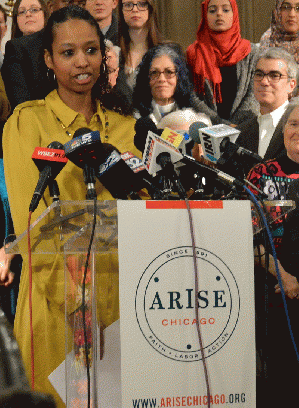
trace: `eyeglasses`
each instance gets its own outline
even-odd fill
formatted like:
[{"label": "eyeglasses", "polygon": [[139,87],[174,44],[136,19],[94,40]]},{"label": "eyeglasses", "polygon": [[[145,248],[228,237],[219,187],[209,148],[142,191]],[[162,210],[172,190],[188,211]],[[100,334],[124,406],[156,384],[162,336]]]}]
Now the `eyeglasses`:
[{"label": "eyeglasses", "polygon": [[143,11],[148,10],[149,6],[148,2],[146,1],[138,1],[135,3],[134,3],[130,1],[128,2],[126,2],[122,3],[122,6],[123,10],[128,11],[132,11],[134,7],[135,5],[139,11]]},{"label": "eyeglasses", "polygon": [[294,9],[297,12],[295,13],[299,13],[299,5],[293,6],[292,5],[288,3],[285,3],[281,5],[280,10],[282,11],[289,12]]},{"label": "eyeglasses", "polygon": [[177,74],[177,70],[174,70],[166,68],[166,69],[162,71],[156,70],[154,70],[149,72],[149,76],[150,80],[155,80],[159,78],[161,74],[164,74],[164,77],[167,79],[169,79],[173,77]]},{"label": "eyeglasses", "polygon": [[281,73],[277,71],[271,71],[267,73],[264,72],[260,70],[256,70],[254,73],[254,80],[259,82],[261,81],[266,77],[268,78],[269,82],[275,83],[279,82],[281,78],[288,78],[288,75],[284,75]]},{"label": "eyeglasses", "polygon": [[26,12],[30,12],[30,14],[36,14],[42,10],[42,8],[34,7],[33,7],[29,9],[22,9],[19,11],[18,11],[17,15],[20,16],[24,16],[28,13]]}]

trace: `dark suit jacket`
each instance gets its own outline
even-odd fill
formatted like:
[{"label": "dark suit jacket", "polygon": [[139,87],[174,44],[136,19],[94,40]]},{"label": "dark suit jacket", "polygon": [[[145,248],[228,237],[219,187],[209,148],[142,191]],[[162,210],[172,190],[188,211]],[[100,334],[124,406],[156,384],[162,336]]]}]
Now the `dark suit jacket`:
[{"label": "dark suit jacket", "polygon": [[53,89],[47,77],[47,68],[44,62],[42,41],[43,35],[43,30],[36,33],[11,40],[6,43],[4,61],[1,70],[2,77],[4,82],[7,95],[12,109],[18,104],[29,100],[42,99]]},{"label": "dark suit jacket", "polygon": [[105,35],[105,38],[109,39],[114,45],[119,45],[118,26],[118,22],[116,17],[113,13],[112,16],[112,21],[110,26],[108,30]]},{"label": "dark suit jacket", "polygon": [[[236,142],[239,145],[255,153],[258,153],[259,137],[259,125],[256,117],[246,122],[244,122],[237,127],[241,132]],[[267,160],[276,158],[277,156],[285,150],[283,136],[283,130],[286,119],[288,112],[286,111],[276,126],[275,130],[265,154],[264,159]]]}]

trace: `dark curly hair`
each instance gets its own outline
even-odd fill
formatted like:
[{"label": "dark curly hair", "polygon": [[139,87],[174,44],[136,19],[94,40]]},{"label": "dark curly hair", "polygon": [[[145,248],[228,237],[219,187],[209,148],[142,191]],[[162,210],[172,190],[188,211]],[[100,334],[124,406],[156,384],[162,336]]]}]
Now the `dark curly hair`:
[{"label": "dark curly hair", "polygon": [[[118,112],[125,115],[132,114],[131,106],[128,106],[124,101],[123,96],[114,91],[108,80],[108,71],[106,63],[106,49],[105,40],[97,22],[88,11],[77,5],[69,5],[71,6],[64,7],[52,13],[44,30],[43,39],[43,48],[49,52],[52,57],[53,51],[52,47],[55,35],[55,31],[58,25],[70,20],[81,20],[85,21],[95,28],[100,41],[100,49],[102,57],[102,61],[99,78],[98,79],[92,90],[92,97],[101,101],[104,107]],[[56,80],[52,80],[52,87],[54,90],[57,86]]]},{"label": "dark curly hair", "polygon": [[133,93],[133,108],[138,111],[142,117],[147,116],[152,112],[152,95],[150,86],[149,75],[150,68],[154,59],[166,55],[171,59],[177,70],[177,84],[174,95],[174,99],[179,109],[190,108],[197,112],[201,111],[200,106],[200,102],[194,91],[190,72],[186,62],[185,55],[180,45],[176,43],[166,42],[152,47],[144,56],[139,66]]}]

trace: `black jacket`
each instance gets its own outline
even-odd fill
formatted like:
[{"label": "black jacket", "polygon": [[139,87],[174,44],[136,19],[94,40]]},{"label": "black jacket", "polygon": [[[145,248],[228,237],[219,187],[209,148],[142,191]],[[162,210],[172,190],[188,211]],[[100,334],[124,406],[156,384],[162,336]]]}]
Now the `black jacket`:
[{"label": "black jacket", "polygon": [[21,37],[11,40],[6,43],[4,61],[1,69],[2,77],[4,82],[7,95],[12,109],[18,104],[29,100],[42,99],[52,90],[50,82],[47,77],[47,68],[44,62],[42,41],[43,37],[43,30],[30,35]]}]

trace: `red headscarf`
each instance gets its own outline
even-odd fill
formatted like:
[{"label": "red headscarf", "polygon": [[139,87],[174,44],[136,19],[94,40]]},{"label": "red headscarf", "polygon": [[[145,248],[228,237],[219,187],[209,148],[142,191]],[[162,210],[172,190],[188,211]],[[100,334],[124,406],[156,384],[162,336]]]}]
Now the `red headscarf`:
[{"label": "red headscarf", "polygon": [[211,0],[205,0],[202,4],[202,18],[197,31],[197,40],[187,48],[187,60],[189,65],[193,71],[194,77],[195,88],[198,93],[204,93],[204,80],[208,78],[213,88],[214,97],[218,103],[222,101],[220,85],[222,81],[222,77],[219,67],[236,65],[235,64],[246,57],[250,53],[251,49],[250,41],[241,38],[238,8],[235,0],[229,0],[231,4],[233,13],[233,22],[232,26],[229,30],[222,32],[218,32],[211,30],[208,26],[207,17],[208,5]]}]

